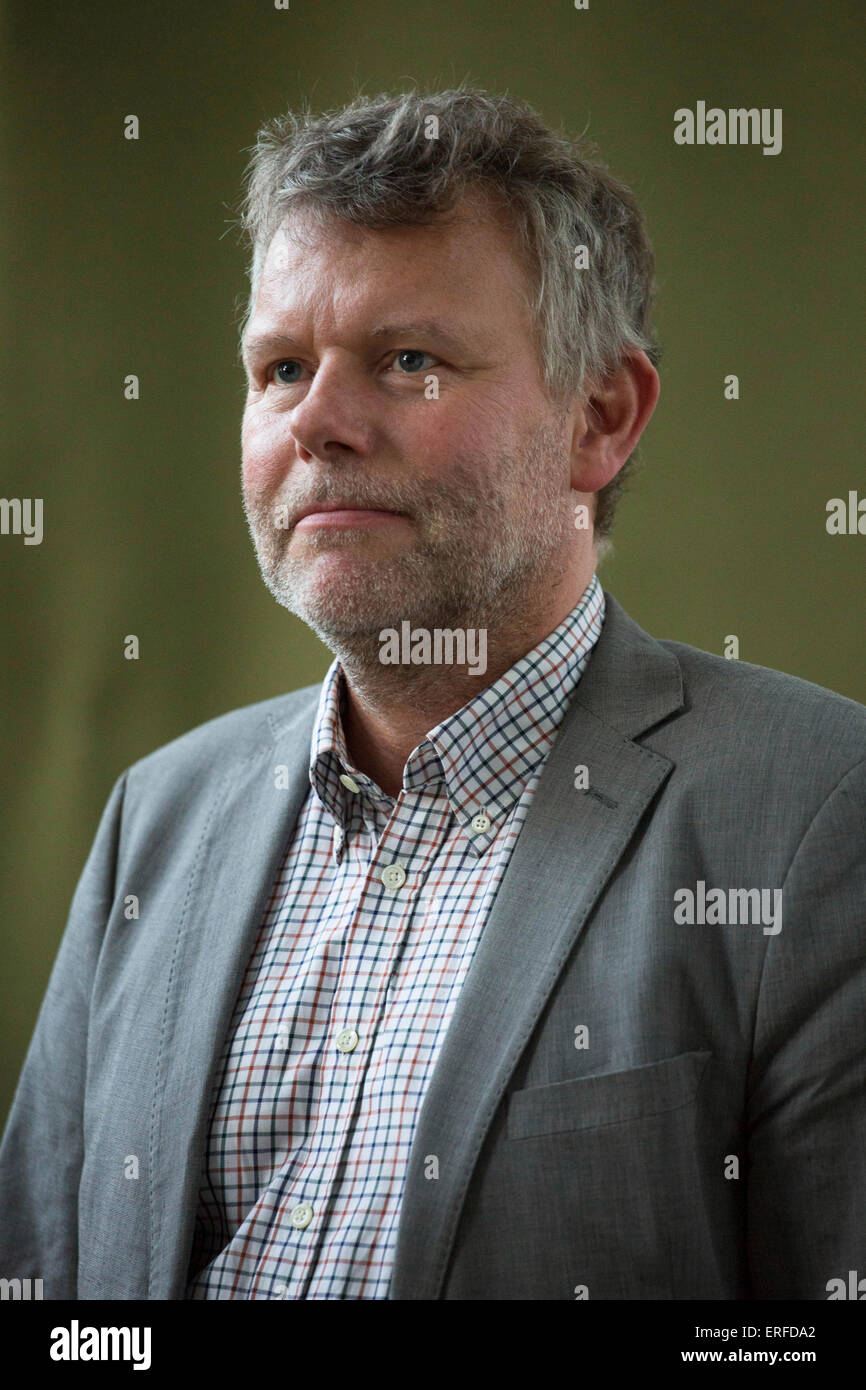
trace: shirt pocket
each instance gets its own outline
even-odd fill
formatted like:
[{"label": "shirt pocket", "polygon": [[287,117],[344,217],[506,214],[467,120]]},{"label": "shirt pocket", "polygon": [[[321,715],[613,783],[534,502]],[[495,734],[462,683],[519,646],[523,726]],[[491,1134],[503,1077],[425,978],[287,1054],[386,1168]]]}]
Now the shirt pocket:
[{"label": "shirt pocket", "polygon": [[693,1051],[627,1070],[587,1076],[513,1092],[507,1101],[507,1139],[522,1139],[545,1134],[595,1128],[632,1121],[686,1107],[694,1101],[708,1062],[712,1055],[710,1051]]}]

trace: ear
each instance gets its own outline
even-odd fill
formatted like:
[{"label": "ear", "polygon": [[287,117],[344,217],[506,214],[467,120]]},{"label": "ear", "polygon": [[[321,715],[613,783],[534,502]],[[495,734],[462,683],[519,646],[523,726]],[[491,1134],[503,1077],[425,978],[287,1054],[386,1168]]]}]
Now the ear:
[{"label": "ear", "polygon": [[618,369],[599,383],[591,384],[588,402],[575,411],[571,445],[571,485],[573,490],[586,494],[596,493],[612,480],[630,457],[654,411],[660,390],[658,373],[643,350],[632,350],[627,353]]}]

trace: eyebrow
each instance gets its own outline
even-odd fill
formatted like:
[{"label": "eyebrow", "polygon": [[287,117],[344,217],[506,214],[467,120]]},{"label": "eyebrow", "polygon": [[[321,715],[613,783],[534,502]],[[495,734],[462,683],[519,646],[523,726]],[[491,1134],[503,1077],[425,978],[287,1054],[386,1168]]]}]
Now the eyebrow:
[{"label": "eyebrow", "polygon": [[[454,331],[439,320],[429,318],[417,320],[384,323],[370,330],[370,337],[377,339],[423,337],[436,339],[454,351],[465,351],[470,344],[471,337],[460,325]],[[289,335],[272,332],[250,335],[243,343],[241,355],[245,363],[261,356],[282,351],[290,354],[298,350],[299,343]]]}]

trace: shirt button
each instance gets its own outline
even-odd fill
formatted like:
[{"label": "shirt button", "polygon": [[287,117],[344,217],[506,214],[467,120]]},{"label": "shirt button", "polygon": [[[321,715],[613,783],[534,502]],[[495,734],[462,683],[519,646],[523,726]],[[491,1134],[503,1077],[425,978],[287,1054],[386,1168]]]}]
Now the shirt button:
[{"label": "shirt button", "polygon": [[354,1029],[344,1029],[337,1035],[336,1042],[337,1047],[341,1052],[346,1053],[352,1052],[357,1045],[360,1037]]},{"label": "shirt button", "polygon": [[357,782],[348,774],[340,774],[339,779],[344,786],[353,793],[358,793],[361,789]]},{"label": "shirt button", "polygon": [[381,877],[382,882],[389,890],[394,891],[400,888],[406,882],[406,874],[400,863],[394,863],[387,866],[382,870]]},{"label": "shirt button", "polygon": [[292,1211],[291,1216],[292,1222],[295,1227],[301,1229],[305,1228],[310,1222],[313,1216],[313,1207],[308,1203],[300,1203]]},{"label": "shirt button", "polygon": [[274,1295],[276,1299],[286,1299],[290,1297],[290,1287],[286,1284],[279,1284],[275,1286]]},{"label": "shirt button", "polygon": [[477,833],[482,833],[488,831],[491,825],[491,820],[485,813],[479,813],[471,820],[471,829]]}]

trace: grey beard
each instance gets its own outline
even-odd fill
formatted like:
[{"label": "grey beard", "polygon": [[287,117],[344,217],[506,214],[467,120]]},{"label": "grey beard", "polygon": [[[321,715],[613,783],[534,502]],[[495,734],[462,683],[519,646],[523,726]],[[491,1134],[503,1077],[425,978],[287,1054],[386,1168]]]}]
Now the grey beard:
[{"label": "grey beard", "polygon": [[[367,568],[362,587],[336,601],[318,591],[308,593],[310,553],[365,544],[356,531],[312,532],[306,539],[307,557],[288,555],[291,532],[274,528],[272,507],[245,503],[248,522],[265,584],[278,602],[303,620],[359,681],[419,687],[443,681],[443,670],[421,666],[383,667],[379,659],[379,632],[408,620],[413,628],[485,628],[491,636],[506,628],[512,636],[531,628],[533,607],[540,584],[553,585],[559,576],[551,571],[551,557],[562,549],[570,524],[566,491],[556,484],[554,450],[562,441],[542,427],[534,432],[527,451],[481,473],[466,465],[453,466],[448,480],[391,480],[373,492],[368,480],[332,470],[315,500],[354,500],[356,505],[385,505],[406,512],[421,539],[415,546]],[[530,501],[520,525],[508,512],[499,479]]]}]

